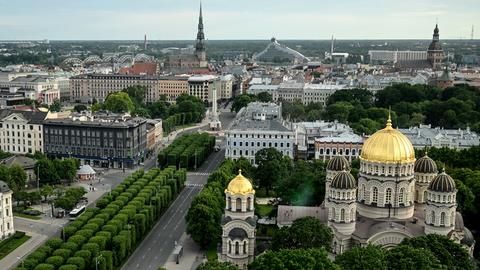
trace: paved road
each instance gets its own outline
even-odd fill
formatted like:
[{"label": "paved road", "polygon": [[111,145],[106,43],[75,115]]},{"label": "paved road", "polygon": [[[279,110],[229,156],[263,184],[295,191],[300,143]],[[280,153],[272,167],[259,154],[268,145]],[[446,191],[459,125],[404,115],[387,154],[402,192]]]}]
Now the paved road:
[{"label": "paved road", "polygon": [[204,184],[206,184],[209,173],[213,172],[216,168],[224,159],[224,150],[211,155],[207,161],[195,172],[188,173],[186,186],[173,203],[160,219],[159,221],[122,268],[124,270],[135,270],[139,269],[146,270],[151,269],[156,270],[161,266],[165,265],[174,248],[175,241],[179,241],[186,228],[185,217],[187,211],[194,196],[200,192]]}]

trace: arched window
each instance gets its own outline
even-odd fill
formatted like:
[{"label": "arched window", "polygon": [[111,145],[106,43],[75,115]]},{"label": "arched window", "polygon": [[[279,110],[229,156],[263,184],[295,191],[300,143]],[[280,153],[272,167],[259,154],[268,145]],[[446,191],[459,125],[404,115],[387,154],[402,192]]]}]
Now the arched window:
[{"label": "arched window", "polygon": [[377,203],[378,199],[378,189],[377,187],[373,187],[372,196],[372,203]]},{"label": "arched window", "polygon": [[347,192],[347,199],[350,199],[351,198],[350,193],[351,192]]},{"label": "arched window", "polygon": [[251,208],[253,208],[251,204],[252,201],[250,197],[248,197],[247,200],[247,208],[246,206],[247,210],[254,210]]},{"label": "arched window", "polygon": [[355,213],[354,209],[351,209],[350,212],[350,220],[352,223],[355,219]]},{"label": "arched window", "polygon": [[355,156],[356,154],[356,149],[352,149],[352,155]]},{"label": "arched window", "polygon": [[332,213],[331,220],[335,220],[335,216],[336,212],[335,214],[335,208],[332,207]]},{"label": "arched window", "polygon": [[341,209],[340,216],[340,221],[343,222],[345,221],[345,209]]},{"label": "arched window", "polygon": [[366,198],[366,188],[364,183],[362,186],[362,199],[365,200]]},{"label": "arched window", "polygon": [[387,188],[386,191],[385,200],[385,204],[391,204],[392,193],[392,189],[391,188]]},{"label": "arched window", "polygon": [[235,254],[238,255],[239,255],[239,242],[236,242],[235,245]]},{"label": "arched window", "polygon": [[236,211],[241,211],[242,209],[242,202],[240,198],[237,198],[236,201]]},{"label": "arched window", "polygon": [[329,155],[330,153],[330,149],[326,149],[326,155]]},{"label": "arched window", "polygon": [[448,195],[448,201],[446,202],[450,203],[451,201],[451,195]]},{"label": "arched window", "polygon": [[247,243],[248,242],[244,241],[243,246],[243,254],[247,254]]},{"label": "arched window", "polygon": [[228,201],[227,205],[228,203],[227,208],[228,210],[232,210],[232,204],[231,206],[232,201],[231,203],[231,197],[228,197],[227,201]]},{"label": "arched window", "polygon": [[324,149],[322,147],[320,150],[320,155],[323,155]]},{"label": "arched window", "polygon": [[445,212],[442,212],[441,215],[440,220],[440,224],[441,226],[445,226],[445,215],[446,217]]},{"label": "arched window", "polygon": [[229,246],[228,253],[231,254],[232,252],[232,244],[230,240],[229,242]]},{"label": "arched window", "polygon": [[427,192],[425,189],[423,197],[424,195],[423,200],[424,201],[428,200],[427,199]]},{"label": "arched window", "polygon": [[451,217],[450,224],[448,225],[453,226],[454,226],[455,222],[455,212],[453,212],[451,213]]},{"label": "arched window", "polygon": [[433,210],[431,213],[431,224],[435,224],[435,213]]},{"label": "arched window", "polygon": [[398,202],[399,200],[399,204],[405,203],[404,202],[404,195],[405,191],[404,193],[404,188],[400,188]]}]

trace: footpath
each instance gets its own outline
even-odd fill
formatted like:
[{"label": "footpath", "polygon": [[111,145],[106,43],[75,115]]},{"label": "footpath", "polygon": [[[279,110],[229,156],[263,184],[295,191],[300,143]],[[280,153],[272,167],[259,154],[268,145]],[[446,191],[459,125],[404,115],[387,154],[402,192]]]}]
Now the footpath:
[{"label": "footpath", "polygon": [[171,254],[168,260],[164,267],[168,270],[187,270],[191,269],[193,270],[197,268],[200,264],[208,260],[202,256],[204,254],[200,249],[200,248],[193,240],[193,239],[184,233],[180,239],[179,245],[183,245],[183,254],[180,258],[177,265],[175,255]]}]

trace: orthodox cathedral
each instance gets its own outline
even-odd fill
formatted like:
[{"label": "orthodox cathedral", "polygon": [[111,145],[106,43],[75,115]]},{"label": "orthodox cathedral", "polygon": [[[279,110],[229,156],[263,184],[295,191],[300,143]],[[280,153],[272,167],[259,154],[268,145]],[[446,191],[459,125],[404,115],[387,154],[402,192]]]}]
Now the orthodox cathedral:
[{"label": "orthodox cathedral", "polygon": [[[456,211],[456,199],[457,191],[454,180],[443,169],[439,172],[436,164],[427,154],[416,160],[413,146],[408,138],[392,126],[390,115],[385,128],[376,132],[365,141],[360,154],[360,167],[357,180],[350,172],[352,166],[343,156],[337,156],[330,159],[326,168],[325,202],[319,207],[310,207],[278,205],[277,224],[281,226],[288,226],[296,219],[308,216],[316,217],[331,228],[334,234],[331,253],[340,254],[354,246],[378,245],[387,248],[397,245],[404,239],[429,234],[437,234],[446,236],[465,247],[472,256],[475,241],[471,232],[464,226],[462,215]],[[255,233],[257,218],[254,214],[254,198],[255,192],[250,181],[240,173],[230,182],[226,190],[225,213],[221,224],[223,229],[221,248],[219,252],[219,260],[233,262],[243,270],[255,257]]]}]

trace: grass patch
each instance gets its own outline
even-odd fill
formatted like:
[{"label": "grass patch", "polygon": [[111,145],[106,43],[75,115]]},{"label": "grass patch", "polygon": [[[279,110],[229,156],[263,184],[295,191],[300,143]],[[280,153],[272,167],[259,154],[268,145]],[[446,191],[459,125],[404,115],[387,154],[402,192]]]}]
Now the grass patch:
[{"label": "grass patch", "polygon": [[266,205],[256,204],[255,207],[255,209],[257,212],[261,217],[265,217],[269,216],[269,215],[275,208],[274,206],[270,205]]},{"label": "grass patch", "polygon": [[217,243],[215,242],[213,243],[211,243],[206,252],[206,254],[208,261],[216,261],[217,259]]},{"label": "grass patch", "polygon": [[16,212],[14,212],[14,216],[19,217],[35,220],[39,220],[42,218],[39,216],[35,216],[22,213]]},{"label": "grass patch", "polygon": [[24,243],[31,237],[24,234],[26,233],[22,232],[18,232],[17,230],[13,236],[0,242],[0,259],[4,258],[6,256]]},{"label": "grass patch", "polygon": [[277,225],[271,225],[257,224],[257,236],[260,236],[273,237],[274,235],[279,229]]}]

